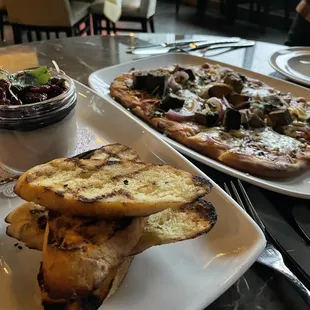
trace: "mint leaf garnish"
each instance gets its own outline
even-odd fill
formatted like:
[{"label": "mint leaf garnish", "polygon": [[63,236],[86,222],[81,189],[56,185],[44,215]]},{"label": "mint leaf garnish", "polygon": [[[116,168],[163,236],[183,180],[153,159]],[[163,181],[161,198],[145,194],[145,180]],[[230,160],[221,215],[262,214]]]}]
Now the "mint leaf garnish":
[{"label": "mint leaf garnish", "polygon": [[47,66],[42,66],[40,67],[27,72],[26,75],[29,75],[35,78],[35,84],[39,85],[43,85],[48,83],[49,79],[51,78],[51,74],[49,72],[47,68]]}]

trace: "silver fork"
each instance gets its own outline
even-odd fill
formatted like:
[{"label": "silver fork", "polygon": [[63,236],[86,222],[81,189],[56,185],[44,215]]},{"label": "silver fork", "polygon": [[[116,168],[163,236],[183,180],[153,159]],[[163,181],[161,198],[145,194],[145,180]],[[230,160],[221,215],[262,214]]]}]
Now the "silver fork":
[{"label": "silver fork", "polygon": [[[252,204],[240,180],[238,178],[238,182],[240,189],[241,193],[246,203],[246,207],[245,207],[236,187],[232,181],[230,183],[232,189],[235,196],[235,199],[244,210],[249,213],[252,218],[258,225],[261,229],[265,235],[267,242],[266,248],[263,250],[257,259],[257,263],[258,262],[282,274],[293,286],[297,290],[308,305],[310,305],[310,292],[304,285],[292,272],[285,264],[283,258],[281,254],[271,242],[270,238],[264,225]],[[233,198],[233,196],[230,191],[226,183],[224,183],[224,187],[226,192]]]}]

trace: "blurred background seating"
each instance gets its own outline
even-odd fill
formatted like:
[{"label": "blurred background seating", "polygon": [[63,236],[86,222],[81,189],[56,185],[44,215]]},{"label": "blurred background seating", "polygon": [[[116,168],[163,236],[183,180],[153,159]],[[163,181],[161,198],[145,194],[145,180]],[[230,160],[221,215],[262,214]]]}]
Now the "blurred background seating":
[{"label": "blurred background seating", "polygon": [[[0,45],[14,44],[13,35],[16,43],[28,41],[79,35],[99,34],[103,35],[114,33],[121,34],[125,32],[152,32],[167,33],[194,34],[203,34],[227,36],[238,36],[250,39],[282,44],[286,41],[287,35],[293,20],[297,18],[296,7],[300,0],[156,0],[122,0],[122,13],[119,21],[114,24],[105,17],[103,11],[105,0],[0,0],[0,32],[1,40]],[[6,37],[7,42],[3,42]]]},{"label": "blurred background seating", "polygon": [[[90,7],[90,11],[92,15],[94,28],[94,33],[99,34],[102,30],[106,30],[109,35],[112,29],[114,32],[119,31],[131,31],[148,32],[148,24],[149,24],[151,32],[155,32],[154,21],[154,17],[156,10],[157,0],[122,0],[122,13],[119,21],[127,23],[112,23],[107,20],[103,13],[104,0],[96,0]],[[137,23],[141,24],[141,28],[133,28],[128,22],[132,23]],[[106,26],[102,26],[102,21],[104,20]]]},{"label": "blurred background seating", "polygon": [[54,32],[58,38],[60,32],[64,32],[68,36],[80,35],[85,32],[90,34],[90,24],[89,11],[90,3],[86,1],[52,0],[54,1],[36,0],[6,0],[6,5],[9,23],[12,25],[15,43],[22,43],[22,32],[27,32],[28,41],[33,41],[32,32],[35,32],[37,40],[41,40],[41,33],[44,31],[48,40],[51,32]]}]

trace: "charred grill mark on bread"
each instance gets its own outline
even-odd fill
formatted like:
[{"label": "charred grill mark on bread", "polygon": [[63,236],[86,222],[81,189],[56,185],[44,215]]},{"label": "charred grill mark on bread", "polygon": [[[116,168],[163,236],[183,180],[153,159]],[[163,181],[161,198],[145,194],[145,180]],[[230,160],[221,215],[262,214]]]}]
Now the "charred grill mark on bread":
[{"label": "charred grill mark on bread", "polygon": [[[147,165],[146,167],[144,163],[141,163],[142,166],[143,164],[143,168],[139,169],[138,169],[135,171],[128,173],[124,174],[120,174],[112,177],[112,180],[117,180],[121,179],[125,178],[124,179],[136,176],[140,173],[143,172],[148,171],[152,165]],[[128,183],[128,180],[127,181]]]},{"label": "charred grill mark on bread", "polygon": [[211,182],[205,178],[198,176],[193,176],[193,178],[194,184],[199,185],[209,185],[209,192],[208,190],[207,194],[211,192],[213,186]]},{"label": "charred grill mark on bread", "polygon": [[180,207],[180,211],[186,212],[190,211],[194,211],[201,216],[202,219],[206,219],[210,221],[211,223],[215,223],[217,219],[217,215],[214,207],[211,202],[206,200],[202,198],[201,198],[196,201],[196,203],[192,203],[186,204]]},{"label": "charred grill mark on bread", "polygon": [[77,194],[73,193],[73,196],[77,198],[79,201],[87,203],[91,203],[102,200],[106,199],[119,195],[127,197],[129,199],[133,199],[133,198],[129,192],[123,189],[119,189],[119,190],[108,193],[103,195],[97,196],[93,198],[89,199],[85,197],[80,195],[75,195]]},{"label": "charred grill mark on bread", "polygon": [[128,147],[120,144],[114,144],[110,145],[107,145],[102,147],[94,152],[91,158],[99,159],[112,160],[127,160],[135,162],[141,161],[138,155],[135,151]]}]

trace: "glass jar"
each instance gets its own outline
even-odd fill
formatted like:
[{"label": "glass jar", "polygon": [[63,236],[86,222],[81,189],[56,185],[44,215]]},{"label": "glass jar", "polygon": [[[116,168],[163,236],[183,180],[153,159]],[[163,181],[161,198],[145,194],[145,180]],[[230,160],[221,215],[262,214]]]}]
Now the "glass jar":
[{"label": "glass jar", "polygon": [[10,172],[19,174],[36,165],[41,164],[60,157],[66,157],[73,153],[77,144],[77,127],[75,115],[75,107],[77,99],[74,81],[62,72],[52,75],[61,79],[65,79],[68,86],[68,90],[56,97],[40,102],[30,104],[18,105],[0,105],[0,161]]}]

